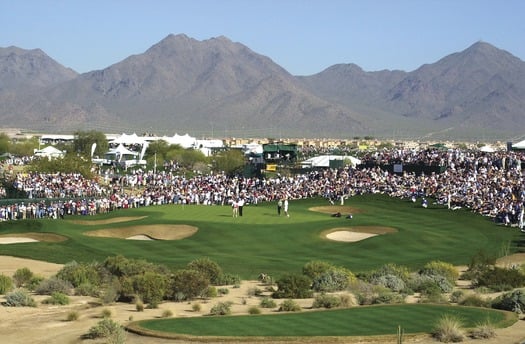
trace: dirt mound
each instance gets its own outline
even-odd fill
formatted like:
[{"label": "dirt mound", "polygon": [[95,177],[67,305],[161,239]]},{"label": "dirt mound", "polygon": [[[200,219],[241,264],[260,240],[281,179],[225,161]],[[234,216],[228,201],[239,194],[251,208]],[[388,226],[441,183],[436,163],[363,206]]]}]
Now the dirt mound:
[{"label": "dirt mound", "polygon": [[331,229],[322,233],[322,236],[335,241],[354,242],[366,239],[375,236],[384,234],[388,234],[397,232],[397,230],[393,228],[389,227],[373,226],[357,226],[353,227],[340,227]]},{"label": "dirt mound", "polygon": [[355,214],[362,213],[362,210],[354,207],[342,205],[331,205],[327,206],[324,206],[312,207],[308,209],[311,211],[329,214],[341,213],[342,215]]},{"label": "dirt mound", "polygon": [[4,234],[0,235],[0,244],[24,243],[25,242],[37,242],[41,241],[46,242],[61,242],[67,240],[67,237],[52,233],[36,233],[30,232],[28,233],[20,233]]},{"label": "dirt mound", "polygon": [[144,218],[147,216],[138,216],[136,217],[118,217],[109,219],[97,220],[89,221],[91,220],[69,220],[67,221],[75,224],[88,225],[100,225],[117,223],[124,222],[139,220]]},{"label": "dirt mound", "polygon": [[134,226],[119,228],[104,229],[86,232],[83,234],[90,236],[97,237],[116,238],[120,238],[124,239],[129,238],[142,238],[147,237],[154,240],[179,240],[191,236],[197,232],[198,228],[193,226],[185,225],[173,225],[159,224],[157,225],[148,225]]}]

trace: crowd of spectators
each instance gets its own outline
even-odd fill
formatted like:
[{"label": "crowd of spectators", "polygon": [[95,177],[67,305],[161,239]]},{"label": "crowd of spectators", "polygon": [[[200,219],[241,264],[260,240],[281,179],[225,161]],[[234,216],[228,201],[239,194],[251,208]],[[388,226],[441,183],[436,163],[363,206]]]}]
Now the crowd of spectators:
[{"label": "crowd of spectators", "polygon": [[[87,215],[120,209],[165,204],[210,205],[228,205],[235,199],[241,197],[249,204],[276,201],[281,198],[297,199],[323,196],[333,202],[343,202],[346,198],[361,194],[378,193],[405,199],[431,199],[451,209],[463,207],[483,215],[492,217],[498,223],[523,226],[525,191],[521,162],[525,157],[524,153],[510,151],[485,153],[479,151],[430,149],[422,150],[391,149],[383,151],[370,153],[361,157],[363,165],[355,167],[349,166],[339,169],[316,170],[293,176],[279,176],[268,178],[229,177],[222,174],[199,175],[189,178],[178,175],[175,171],[154,173],[150,171],[140,170],[119,176],[102,175],[96,180],[85,179],[79,174],[61,174],[19,173],[15,176],[13,184],[17,189],[26,193],[29,203],[18,203],[0,208],[0,220],[50,217],[57,218],[74,214]],[[445,170],[441,173],[420,174],[406,172],[396,173],[387,171],[384,166],[390,164],[405,164],[443,166]],[[40,200],[31,203],[31,199]]]}]

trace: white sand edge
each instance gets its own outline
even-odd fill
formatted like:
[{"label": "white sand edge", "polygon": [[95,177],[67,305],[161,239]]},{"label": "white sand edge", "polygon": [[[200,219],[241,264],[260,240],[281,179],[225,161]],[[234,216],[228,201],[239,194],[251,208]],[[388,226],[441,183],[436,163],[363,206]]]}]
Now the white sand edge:
[{"label": "white sand edge", "polygon": [[36,242],[40,241],[35,239],[24,237],[3,237],[1,238],[0,239],[0,244],[7,244],[22,243]]},{"label": "white sand edge", "polygon": [[132,240],[153,240],[152,238],[146,235],[136,235],[134,236],[128,237],[125,239]]},{"label": "white sand edge", "polygon": [[348,231],[336,231],[326,235],[327,238],[331,240],[337,241],[350,242],[354,242],[366,239],[372,237],[377,236],[377,234],[365,233],[356,232]]}]

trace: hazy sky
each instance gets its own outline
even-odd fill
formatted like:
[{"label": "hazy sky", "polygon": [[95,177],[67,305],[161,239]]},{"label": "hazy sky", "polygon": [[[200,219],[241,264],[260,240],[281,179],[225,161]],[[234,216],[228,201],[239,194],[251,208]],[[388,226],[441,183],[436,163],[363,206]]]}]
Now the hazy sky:
[{"label": "hazy sky", "polygon": [[312,75],[338,63],[355,63],[367,71],[386,69],[397,69],[411,71],[426,63],[432,63],[447,55],[464,50],[477,41],[482,40],[525,60],[525,0],[185,0],[77,0],[0,0],[0,47],[15,46],[26,49],[40,48],[56,61],[81,73],[110,66],[133,54],[140,54],[170,34],[185,34],[200,41],[221,35],[245,45],[255,52],[267,56],[294,75]]}]

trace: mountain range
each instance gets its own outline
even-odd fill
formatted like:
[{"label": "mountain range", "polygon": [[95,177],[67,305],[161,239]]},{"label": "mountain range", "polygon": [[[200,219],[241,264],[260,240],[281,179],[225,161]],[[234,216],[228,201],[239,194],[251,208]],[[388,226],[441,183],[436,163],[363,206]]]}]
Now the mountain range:
[{"label": "mountain range", "polygon": [[106,68],[81,74],[63,66],[38,49],[27,50],[16,47],[0,48],[0,119],[2,127],[13,127],[34,131],[64,133],[91,129],[112,133],[131,132],[170,135],[187,132],[196,136],[219,137],[286,137],[309,138],[318,137],[347,138],[368,136],[393,139],[511,140],[525,135],[525,63],[517,57],[486,42],[477,42],[460,52],[450,54],[434,63],[426,64],[411,72],[386,70],[367,72],[355,64],[337,64],[311,76],[294,76],[269,58],[223,36],[199,41],[182,34],[171,34],[141,54],[133,55]]}]

